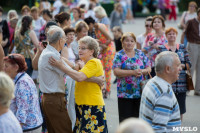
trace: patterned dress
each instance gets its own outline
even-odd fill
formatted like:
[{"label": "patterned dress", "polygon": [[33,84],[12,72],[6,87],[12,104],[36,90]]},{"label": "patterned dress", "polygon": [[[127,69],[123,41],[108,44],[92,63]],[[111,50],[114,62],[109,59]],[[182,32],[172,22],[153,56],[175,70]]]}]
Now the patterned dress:
[{"label": "patterned dress", "polygon": [[[98,57],[101,61],[105,71],[106,85],[106,89],[109,93],[110,92],[111,84],[111,73],[112,69],[113,61],[115,54],[115,46],[113,42],[112,41],[109,45],[108,43],[108,46],[106,50],[105,50],[101,53],[100,53]],[[107,40],[107,39],[100,31],[99,29],[97,33],[96,31],[96,35],[97,39],[99,39],[102,44],[105,44]],[[98,23],[100,27],[101,26],[104,27],[104,30],[105,28],[108,33],[108,28],[103,24]]]},{"label": "patterned dress", "polygon": [[[131,58],[129,58],[123,49],[117,53],[113,62],[113,69],[118,68],[125,70],[146,69],[144,68],[150,67],[150,62],[149,60],[141,50],[135,49],[135,57]],[[143,79],[143,76],[137,78],[134,76],[130,76],[126,77],[117,77],[117,94],[118,98],[130,98],[128,99],[140,98],[141,96],[140,91],[141,93],[141,88],[140,83]]]},{"label": "patterned dress", "polygon": [[[39,127],[42,125],[43,121],[39,104],[39,100],[38,96],[37,89],[33,81],[29,75],[25,73],[23,74],[25,75],[21,76],[23,73],[18,73],[15,78],[14,80],[15,84],[15,91],[14,93],[15,97],[11,102],[10,108],[20,123],[23,123],[22,129],[24,131],[35,128]],[[20,77],[20,78],[17,82],[17,80]]]}]

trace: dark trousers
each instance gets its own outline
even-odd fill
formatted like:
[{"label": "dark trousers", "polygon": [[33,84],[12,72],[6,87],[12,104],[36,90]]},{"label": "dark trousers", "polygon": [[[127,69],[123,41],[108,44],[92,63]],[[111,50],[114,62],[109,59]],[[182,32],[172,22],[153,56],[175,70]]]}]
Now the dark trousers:
[{"label": "dark trousers", "polygon": [[119,118],[119,122],[121,122],[126,119],[131,117],[135,117],[138,118],[139,116],[140,100],[140,98],[136,99],[120,98],[118,98],[118,104]]},{"label": "dark trousers", "polygon": [[49,94],[45,93],[43,94],[42,103],[42,107],[43,111],[46,121],[48,133],[72,133],[72,125],[67,111],[66,106],[65,94],[61,93],[51,93]]}]

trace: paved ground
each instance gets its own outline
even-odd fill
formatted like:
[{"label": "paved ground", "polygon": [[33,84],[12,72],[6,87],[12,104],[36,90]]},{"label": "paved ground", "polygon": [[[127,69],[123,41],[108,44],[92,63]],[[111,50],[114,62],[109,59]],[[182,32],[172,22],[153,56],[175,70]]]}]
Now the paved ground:
[{"label": "paved ground", "polygon": [[[190,92],[186,99],[186,108],[187,112],[184,115],[183,119],[183,123],[182,125],[186,127],[197,127],[198,129],[199,130],[195,133],[200,133],[200,96],[195,96],[193,95],[194,91]],[[106,99],[105,99],[107,115],[107,118],[109,133],[115,133],[116,129],[117,128],[119,124],[118,115],[117,94],[116,89],[116,84],[112,84],[111,89],[111,93],[110,98]],[[123,25],[123,31],[126,32],[132,32],[136,35],[138,35],[144,32],[144,19],[140,18],[138,20],[137,18],[133,24],[129,24]],[[175,22],[166,22],[166,27],[172,27],[177,28],[177,23]],[[177,40],[177,42],[179,42],[181,33],[181,31],[177,31],[179,32]],[[112,80],[114,80],[114,75],[112,75]],[[177,22],[179,22],[178,20]],[[190,133],[192,133],[191,131]]]}]

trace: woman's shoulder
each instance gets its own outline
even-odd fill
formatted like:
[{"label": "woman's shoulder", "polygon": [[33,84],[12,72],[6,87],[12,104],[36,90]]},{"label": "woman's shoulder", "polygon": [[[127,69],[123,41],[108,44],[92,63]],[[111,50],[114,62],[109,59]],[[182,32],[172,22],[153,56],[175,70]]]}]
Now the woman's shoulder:
[{"label": "woman's shoulder", "polygon": [[177,44],[179,45],[179,49],[186,49],[185,45],[183,44]]}]

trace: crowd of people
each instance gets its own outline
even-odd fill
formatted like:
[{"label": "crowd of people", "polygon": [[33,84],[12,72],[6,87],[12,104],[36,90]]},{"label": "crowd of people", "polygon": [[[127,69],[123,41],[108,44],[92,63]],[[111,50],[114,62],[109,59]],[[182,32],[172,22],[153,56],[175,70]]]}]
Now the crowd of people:
[{"label": "crowd of people", "polygon": [[[79,133],[81,132],[108,133],[107,119],[104,99],[109,98],[111,91],[111,78],[112,70],[116,77],[117,89],[117,97],[120,127],[119,125],[116,133],[125,133],[130,132],[134,133],[143,132],[149,133],[158,132],[172,132],[173,127],[180,127],[183,120],[183,114],[186,113],[186,96],[188,84],[186,78],[186,71],[191,68],[191,74],[194,86],[195,95],[200,95],[199,74],[200,76],[199,65],[200,31],[200,8],[197,8],[197,4],[193,1],[188,4],[188,11],[184,12],[181,18],[181,26],[183,27],[182,38],[180,41],[176,41],[178,33],[176,28],[172,27],[166,29],[165,18],[160,15],[148,16],[144,22],[145,32],[136,37],[133,32],[123,33],[122,24],[125,19],[123,13],[123,5],[118,1],[114,4],[114,9],[109,18],[104,8],[96,0],[90,0],[89,5],[82,4],[74,5],[68,0],[55,0],[53,6],[46,0],[40,2],[39,8],[35,6],[30,8],[24,4],[21,10],[21,16],[14,10],[10,10],[7,15],[7,20],[2,18],[3,8],[0,6],[0,72],[0,91],[0,133],[47,133]],[[143,81],[149,79],[144,88],[142,85]],[[161,10],[161,14],[166,12]],[[113,39],[111,33],[113,33]]]}]

